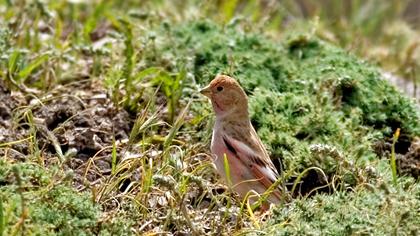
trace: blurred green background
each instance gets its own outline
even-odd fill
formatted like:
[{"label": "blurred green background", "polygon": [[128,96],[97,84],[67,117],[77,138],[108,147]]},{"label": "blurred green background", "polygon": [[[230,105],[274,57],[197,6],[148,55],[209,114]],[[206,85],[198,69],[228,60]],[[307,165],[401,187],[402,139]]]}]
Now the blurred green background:
[{"label": "blurred green background", "polygon": [[[314,34],[380,66],[386,71],[392,73],[391,80],[395,83],[400,83],[402,87],[407,87],[406,92],[413,96],[417,93],[417,87],[420,82],[420,31],[420,0],[345,0],[341,1],[327,0],[312,1],[308,0],[285,0],[281,1],[271,0],[248,0],[204,1],[190,0],[182,1],[178,0],[172,1],[157,0],[153,1],[108,1],[60,0],[48,2],[48,9],[59,10],[63,34],[68,33],[66,29],[69,24],[74,27],[72,35],[78,33],[76,29],[80,29],[82,34],[87,34],[94,30],[96,24],[103,18],[114,19],[128,15],[147,18],[151,21],[183,21],[193,19],[210,19],[223,24],[228,24],[239,20],[247,22],[248,27],[274,37],[280,36],[285,29],[303,25],[309,26]],[[41,10],[40,14],[49,14],[46,10],[42,11],[43,1],[39,0],[30,1],[20,0],[2,0],[2,24],[14,24],[17,28],[26,20],[23,16],[30,16],[39,19],[41,15],[30,9],[29,5],[38,6]],[[400,78],[411,82],[402,83]],[[77,22],[82,25],[72,24]]]}]

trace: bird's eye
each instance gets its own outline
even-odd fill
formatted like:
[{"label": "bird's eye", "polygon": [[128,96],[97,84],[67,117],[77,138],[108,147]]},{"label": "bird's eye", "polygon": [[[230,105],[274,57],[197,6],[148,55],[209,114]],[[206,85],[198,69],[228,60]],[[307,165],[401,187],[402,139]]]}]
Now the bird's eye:
[{"label": "bird's eye", "polygon": [[223,87],[219,86],[218,88],[217,86],[217,91],[220,91],[218,92],[223,91]]}]

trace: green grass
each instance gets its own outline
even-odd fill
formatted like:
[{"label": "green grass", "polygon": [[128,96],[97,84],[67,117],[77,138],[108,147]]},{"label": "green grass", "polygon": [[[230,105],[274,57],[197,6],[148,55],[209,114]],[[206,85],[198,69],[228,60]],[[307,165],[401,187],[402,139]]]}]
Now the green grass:
[{"label": "green grass", "polygon": [[[252,1],[227,1],[222,4],[203,3],[196,5],[190,0],[185,8],[175,1],[145,1],[140,5],[134,1],[110,1],[79,3],[64,1],[3,2],[0,6],[0,64],[0,235],[138,235],[146,233],[193,234],[198,235],[262,233],[295,235],[299,233],[345,235],[355,234],[418,233],[419,214],[412,210],[420,208],[418,177],[398,175],[398,164],[420,133],[420,116],[418,105],[381,79],[380,69],[373,64],[382,58],[373,56],[376,44],[385,45],[390,52],[383,63],[385,68],[396,68],[400,75],[410,72],[410,79],[416,80],[416,52],[413,40],[418,33],[410,28],[402,36],[386,30],[389,22],[407,26],[402,11],[409,3],[390,2],[375,9],[375,1],[353,1],[353,8],[369,12],[368,18],[352,10],[333,25],[342,6],[338,3],[314,5],[308,13],[301,12],[303,5],[290,1],[271,6]],[[283,164],[283,180],[291,197],[288,202],[262,215],[246,202],[242,202],[216,175],[209,160],[209,145],[213,120],[210,104],[197,91],[219,73],[229,74],[238,79],[249,95],[252,122],[274,160]],[[397,129],[401,129],[399,139],[392,139]],[[354,55],[370,58],[370,63]]]}]

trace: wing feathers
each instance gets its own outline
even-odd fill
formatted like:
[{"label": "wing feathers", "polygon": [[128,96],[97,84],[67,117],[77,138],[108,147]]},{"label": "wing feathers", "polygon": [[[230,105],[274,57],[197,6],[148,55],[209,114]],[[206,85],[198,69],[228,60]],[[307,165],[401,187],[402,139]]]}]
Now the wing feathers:
[{"label": "wing feathers", "polygon": [[272,163],[266,163],[263,158],[257,155],[252,149],[242,142],[241,142],[230,137],[226,135],[222,138],[228,150],[237,156],[244,165],[251,169],[256,179],[264,179],[263,182],[267,181],[272,183],[265,183],[266,187],[268,187],[277,180],[278,174],[274,167]]},{"label": "wing feathers", "polygon": [[223,140],[228,150],[234,154],[236,157],[238,154],[236,150],[232,145],[227,139],[226,137],[223,137]]}]

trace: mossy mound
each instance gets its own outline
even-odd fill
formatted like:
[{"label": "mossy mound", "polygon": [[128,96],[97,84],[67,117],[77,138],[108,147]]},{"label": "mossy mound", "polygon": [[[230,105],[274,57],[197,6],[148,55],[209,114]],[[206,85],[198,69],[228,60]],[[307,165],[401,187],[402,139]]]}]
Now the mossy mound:
[{"label": "mossy mound", "polygon": [[[297,185],[292,187],[294,196],[325,192],[310,199],[293,200],[291,204],[280,208],[269,225],[284,224],[277,228],[286,234],[303,232],[339,234],[370,232],[391,232],[407,225],[405,232],[415,232],[418,228],[415,224],[419,219],[418,214],[409,211],[420,206],[418,199],[418,185],[411,178],[401,177],[399,181],[408,181],[407,188],[394,193],[383,190],[367,190],[366,185],[374,189],[391,184],[388,162],[391,138],[399,127],[401,131],[400,141],[395,144],[397,155],[403,155],[409,151],[409,146],[420,134],[420,113],[417,105],[382,79],[378,69],[346,52],[312,36],[294,32],[286,33],[283,41],[275,42],[252,32],[243,32],[240,27],[232,25],[220,27],[208,22],[198,22],[172,28],[166,27],[163,31],[166,38],[156,38],[158,56],[149,61],[150,65],[161,65],[163,61],[171,61],[166,70],[173,71],[182,68],[190,72],[199,84],[205,85],[218,73],[228,74],[238,79],[250,96],[250,105],[252,121],[263,141],[270,150],[273,160],[281,159],[284,166],[285,179]],[[391,225],[392,218],[380,218],[397,211],[402,225]],[[387,151],[377,149],[377,145],[386,147]],[[371,221],[367,220],[368,214],[375,218]],[[198,107],[197,114],[203,113],[203,109]],[[387,207],[387,201],[393,203]]]},{"label": "mossy mound", "polygon": [[56,166],[50,166],[50,168],[44,168],[32,162],[13,163],[5,160],[0,160],[0,228],[3,235],[15,235],[23,231],[29,235],[109,235],[114,234],[121,235],[129,230],[127,225],[132,221],[118,218],[112,222],[105,225],[101,224],[101,207],[93,201],[91,193],[87,192],[80,192],[71,186],[73,174],[71,170],[65,173]]},{"label": "mossy mound", "polygon": [[[285,170],[291,171],[293,176],[312,166],[320,167],[326,175],[354,176],[346,179],[350,185],[356,183],[362,177],[355,173],[355,167],[361,169],[361,174],[370,161],[382,157],[372,148],[376,142],[383,142],[395,132],[397,128],[401,128],[401,134],[411,142],[415,136],[420,135],[420,112],[414,103],[381,78],[381,74],[376,68],[340,49],[326,43],[310,35],[291,32],[280,42],[275,42],[257,34],[244,32],[234,25],[220,27],[210,22],[198,22],[172,28],[165,26],[164,38],[157,38],[158,57],[151,63],[166,61],[172,62],[167,69],[186,68],[194,75],[199,84],[205,85],[218,73],[228,74],[238,79],[250,96],[250,104],[253,123],[262,139],[271,152],[274,159],[279,158],[283,161]],[[408,151],[403,148],[402,153]]]}]

